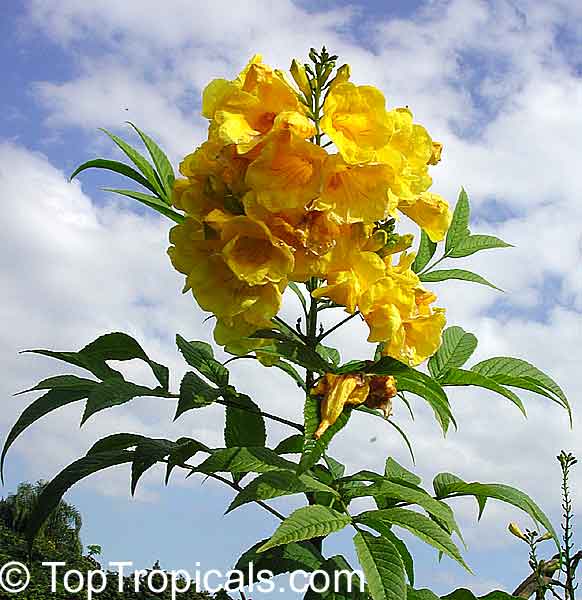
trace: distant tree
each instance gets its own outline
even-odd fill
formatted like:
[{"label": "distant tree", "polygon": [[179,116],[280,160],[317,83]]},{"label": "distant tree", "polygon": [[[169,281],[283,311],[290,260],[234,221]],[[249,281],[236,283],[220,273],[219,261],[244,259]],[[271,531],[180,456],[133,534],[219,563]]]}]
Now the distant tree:
[{"label": "distant tree", "polygon": [[[61,500],[52,512],[40,531],[40,535],[48,542],[54,544],[55,548],[66,548],[68,553],[79,555],[83,552],[80,537],[80,532],[82,525],[82,519],[80,513],[73,505]],[[22,533],[26,530],[29,519],[41,493],[47,482],[43,481],[39,481],[34,484],[26,482],[19,484],[15,493],[0,501],[0,518],[6,527],[17,533]]]}]

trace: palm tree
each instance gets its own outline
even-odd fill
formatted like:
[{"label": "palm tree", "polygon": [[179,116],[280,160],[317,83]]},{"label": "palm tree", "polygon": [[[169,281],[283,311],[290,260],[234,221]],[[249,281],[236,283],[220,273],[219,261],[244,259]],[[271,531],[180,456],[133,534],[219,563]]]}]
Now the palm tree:
[{"label": "palm tree", "polygon": [[[82,519],[78,510],[72,505],[64,501],[60,501],[47,520],[40,531],[39,536],[54,543],[56,547],[61,547],[80,555],[82,551],[82,545],[80,539],[80,531],[82,524]],[[10,495],[5,499],[0,500],[0,519],[6,527],[18,533],[23,533],[27,526],[31,513],[34,508],[43,489],[47,485],[43,480],[34,484],[28,483],[19,484],[15,493]]]}]

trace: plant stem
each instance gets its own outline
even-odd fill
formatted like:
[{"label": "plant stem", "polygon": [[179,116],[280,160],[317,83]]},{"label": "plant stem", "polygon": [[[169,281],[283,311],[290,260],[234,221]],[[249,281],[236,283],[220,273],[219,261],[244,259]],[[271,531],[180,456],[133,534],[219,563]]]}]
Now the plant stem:
[{"label": "plant stem", "polygon": [[[259,410],[258,412],[261,416],[286,425],[295,429],[302,433],[304,432],[304,427],[301,425],[292,421],[283,418],[276,415]],[[257,413],[257,411],[250,408],[246,406],[239,404],[232,400],[218,399],[215,401],[219,404],[226,406],[231,406],[249,412]]]},{"label": "plant stem", "polygon": [[317,337],[317,341],[320,342],[326,337],[352,319],[357,316],[361,314],[360,311],[357,311],[351,314]]}]

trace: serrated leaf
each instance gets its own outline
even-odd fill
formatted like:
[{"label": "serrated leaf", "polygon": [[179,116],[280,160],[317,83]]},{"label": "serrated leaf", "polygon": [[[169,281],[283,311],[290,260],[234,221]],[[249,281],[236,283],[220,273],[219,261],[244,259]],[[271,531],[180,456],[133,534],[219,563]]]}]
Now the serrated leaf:
[{"label": "serrated leaf", "polygon": [[412,265],[413,272],[418,273],[424,269],[434,255],[436,250],[437,244],[430,239],[424,230],[421,230],[421,238],[416,257]]},{"label": "serrated leaf", "polygon": [[24,410],[10,431],[5,441],[0,460],[0,468],[3,482],[3,469],[6,455],[9,449],[17,438],[31,425],[49,413],[62,407],[72,403],[86,398],[89,392],[88,390],[51,389],[45,394],[36,400]]},{"label": "serrated leaf", "polygon": [[324,506],[313,505],[297,509],[281,523],[270,539],[259,548],[257,552],[263,552],[268,549],[288,543],[311,539],[317,537],[324,537],[334,532],[342,529],[351,522],[351,517],[345,514]]},{"label": "serrated leaf", "polygon": [[512,245],[507,243],[500,239],[494,236],[478,234],[474,234],[461,239],[451,250],[448,255],[451,258],[462,258],[483,250],[499,248],[512,247]]},{"label": "serrated leaf", "polygon": [[210,449],[204,444],[196,440],[189,438],[181,438],[176,441],[175,446],[169,456],[166,470],[165,483],[167,486],[171,473],[175,467],[183,465],[188,460],[195,456],[199,452],[210,453]]},{"label": "serrated leaf", "polygon": [[311,572],[319,568],[324,559],[321,554],[311,542],[307,541],[295,542],[281,546],[262,552],[256,551],[268,540],[263,540],[258,542],[243,554],[238,560],[234,569],[243,573],[245,586],[258,580],[257,576],[262,570],[269,571],[275,576],[284,573],[300,570]]},{"label": "serrated leaf", "polygon": [[184,222],[185,216],[171,209],[156,196],[145,194],[134,190],[110,188],[102,188],[106,191],[114,193],[137,200],[148,207],[158,212],[164,216],[179,224]]},{"label": "serrated leaf", "polygon": [[164,439],[158,439],[144,438],[137,446],[134,455],[131,472],[131,494],[134,495],[139,480],[144,473],[149,469],[169,455],[175,446],[174,442]]},{"label": "serrated leaf", "polygon": [[48,484],[43,489],[29,519],[26,534],[30,544],[45,521],[61,500],[66,491],[76,483],[86,477],[109,467],[132,462],[134,457],[133,452],[123,451],[113,451],[86,456],[74,462],[67,467]]},{"label": "serrated leaf", "polygon": [[228,370],[218,361],[214,358],[211,346],[205,342],[195,341],[188,342],[181,336],[177,334],[176,339],[177,345],[184,358],[189,365],[195,368],[206,378],[220,387],[224,387],[228,386],[229,376]]},{"label": "serrated leaf", "polygon": [[303,450],[298,469],[298,474],[305,472],[318,462],[333,437],[347,424],[352,408],[346,407],[332,426],[330,426],[319,439],[315,439],[314,435],[319,425],[320,419],[320,402],[318,398],[308,395],[305,402],[304,409],[304,423],[305,429]]},{"label": "serrated leaf", "polygon": [[411,368],[390,357],[383,357],[380,361],[366,366],[365,372],[381,375],[395,375],[397,389],[401,392],[408,391],[426,400],[433,410],[437,421],[446,435],[450,422],[456,425],[447,396],[439,382],[419,371]]},{"label": "serrated leaf", "polygon": [[136,149],[119,137],[104,129],[100,129],[119,147],[141,172],[154,189],[157,196],[161,198],[165,198],[164,190],[161,182],[153,167],[145,157]]},{"label": "serrated leaf", "polygon": [[[473,366],[471,370],[491,378],[499,382],[516,387],[522,387],[531,391],[537,391],[526,386],[526,382],[543,388],[556,396],[559,402],[568,412],[571,418],[571,408],[566,396],[561,388],[553,379],[536,367],[525,360],[509,357],[494,357],[483,361]],[[517,386],[517,380],[513,379],[511,384],[506,378],[524,378],[526,381]]]},{"label": "serrated leaf", "polygon": [[108,170],[124,176],[132,180],[146,188],[156,195],[157,191],[151,183],[137,171],[128,165],[125,164],[118,161],[103,159],[94,159],[86,162],[77,167],[70,177],[70,180],[74,179],[78,174],[88,169],[94,168]]},{"label": "serrated leaf", "polygon": [[272,347],[265,347],[260,350],[264,353],[283,358],[293,363],[315,372],[322,374],[333,370],[333,366],[325,360],[314,350],[301,342],[290,340],[280,341],[275,339]]},{"label": "serrated leaf", "polygon": [[91,448],[87,451],[86,455],[99,454],[99,453],[123,450],[128,450],[137,446],[139,443],[147,438],[141,434],[125,433],[120,433],[107,436],[95,442]]},{"label": "serrated leaf", "polygon": [[[360,578],[342,555],[336,555],[326,559],[320,564],[313,576],[312,586],[308,589],[302,600],[369,600],[369,596],[366,592],[366,585]],[[323,589],[327,587],[327,582],[332,582],[330,589]]]},{"label": "serrated leaf", "polygon": [[422,282],[440,282],[448,280],[459,280],[476,283],[487,286],[499,291],[504,291],[499,288],[481,276],[473,272],[461,269],[444,269],[442,270],[430,271],[419,276]]},{"label": "serrated leaf", "polygon": [[175,178],[173,167],[165,154],[152,138],[139,129],[134,123],[127,122],[139,135],[147,149],[154,163],[157,173],[157,178],[161,181],[168,203],[171,204],[172,196],[172,191]]},{"label": "serrated leaf", "polygon": [[430,358],[428,363],[429,371],[434,378],[438,378],[445,373],[448,369],[463,366],[473,353],[477,346],[477,338],[471,333],[464,331],[460,326],[453,326],[444,330],[442,338],[442,343],[435,355]]},{"label": "serrated leaf", "polygon": [[335,368],[339,365],[341,361],[341,357],[339,352],[337,349],[319,344],[316,348],[317,353],[327,362],[332,364]]},{"label": "serrated leaf", "polygon": [[114,332],[101,336],[77,352],[57,352],[49,350],[28,350],[24,352],[38,354],[57,359],[90,371],[97,377],[103,380],[117,377],[122,379],[122,374],[107,365],[107,360],[123,361],[138,359],[147,363],[158,381],[164,390],[168,390],[169,374],[168,368],[150,359],[137,341],[127,334],[119,332]]},{"label": "serrated leaf", "polygon": [[403,562],[408,581],[411,586],[414,585],[414,563],[413,558],[404,542],[392,532],[388,527],[381,533],[385,538],[392,542],[398,551]]},{"label": "serrated leaf", "polygon": [[90,391],[93,387],[99,383],[98,381],[82,378],[75,375],[59,375],[44,379],[33,387],[14,394],[19,395],[36,391],[54,389],[58,389],[76,391]]},{"label": "serrated leaf", "polygon": [[353,539],[359,561],[365,573],[370,595],[373,600],[401,600],[406,597],[406,579],[404,565],[399,553],[394,544],[384,537],[376,537],[367,532],[358,532]]},{"label": "serrated leaf", "polygon": [[81,426],[93,415],[105,409],[124,404],[137,397],[154,397],[160,395],[156,390],[129,382],[122,379],[113,378],[104,381],[95,386],[89,394],[87,400],[81,422]]},{"label": "serrated leaf", "polygon": [[[437,498],[444,498],[447,494],[450,487],[454,484],[461,483],[465,483],[464,481],[454,474],[444,472],[437,475],[433,480],[433,488]],[[477,503],[479,512],[478,516],[478,520],[480,520],[487,502],[487,497],[475,496]]]},{"label": "serrated leaf", "polygon": [[232,404],[228,404],[226,408],[226,413],[224,437],[226,447],[244,446],[248,447],[253,446],[265,446],[266,440],[266,433],[265,422],[258,406],[247,396],[243,394],[228,395],[228,401]]},{"label": "serrated leaf", "polygon": [[388,457],[385,464],[384,476],[390,480],[399,480],[415,485],[420,485],[422,480],[419,476],[400,465],[396,460],[391,457]]},{"label": "serrated leaf", "polygon": [[303,449],[304,437],[302,434],[293,434],[279,443],[274,450],[278,454],[290,454],[301,453]]},{"label": "serrated leaf", "polygon": [[495,380],[487,376],[477,372],[460,369],[449,369],[440,380],[443,385],[450,386],[476,386],[484,388],[497,393],[507,398],[519,408],[522,413],[526,416],[526,410],[520,398],[515,393],[496,382]]},{"label": "serrated leaf", "polygon": [[230,512],[236,508],[250,502],[258,500],[266,500],[283,496],[306,492],[325,492],[338,496],[338,494],[334,489],[312,477],[306,474],[298,476],[291,470],[280,470],[276,471],[271,471],[261,474],[247,485],[234,499],[228,508],[226,513]]},{"label": "serrated leaf", "polygon": [[391,508],[382,510],[368,511],[356,517],[358,522],[376,529],[382,534],[385,528],[394,525],[404,528],[423,541],[452,558],[471,573],[470,569],[463,559],[459,550],[448,534],[431,519],[417,512],[401,508]]},{"label": "serrated leaf", "polygon": [[407,592],[406,600],[442,600],[435,593],[430,590],[425,588],[421,589],[414,589],[409,586]]},{"label": "serrated leaf", "polygon": [[530,497],[525,493],[510,486],[502,484],[483,484],[478,482],[468,483],[460,481],[448,483],[446,498],[464,496],[468,495],[473,496],[493,498],[514,506],[525,512],[533,518],[535,522],[539,523],[544,526],[547,531],[551,533],[555,541],[559,552],[559,541],[555,531],[551,523],[544,513]]},{"label": "serrated leaf", "polygon": [[177,420],[181,415],[190,410],[207,406],[213,403],[220,395],[220,390],[211,386],[200,378],[193,372],[187,372],[183,378],[180,385],[180,395],[174,420]]},{"label": "serrated leaf", "polygon": [[449,531],[455,531],[460,533],[460,529],[449,506],[439,500],[432,497],[424,490],[415,486],[403,484],[388,480],[384,478],[367,486],[363,485],[350,491],[348,495],[349,500],[359,497],[373,496],[376,499],[381,499],[385,504],[388,499],[391,503],[400,502],[404,502],[417,505],[423,509],[431,516],[438,520],[440,523],[444,523]]},{"label": "serrated leaf", "polygon": [[283,458],[270,449],[259,447],[252,447],[248,448],[240,447],[213,450],[211,455],[196,468],[196,472],[205,473],[218,473],[222,472],[229,473],[262,473],[274,470],[293,470],[296,464]]},{"label": "serrated leaf", "polygon": [[464,189],[462,187],[453,214],[451,224],[447,233],[445,245],[445,254],[450,251],[461,241],[468,237],[470,233],[468,227],[470,215],[470,209],[468,197]]}]

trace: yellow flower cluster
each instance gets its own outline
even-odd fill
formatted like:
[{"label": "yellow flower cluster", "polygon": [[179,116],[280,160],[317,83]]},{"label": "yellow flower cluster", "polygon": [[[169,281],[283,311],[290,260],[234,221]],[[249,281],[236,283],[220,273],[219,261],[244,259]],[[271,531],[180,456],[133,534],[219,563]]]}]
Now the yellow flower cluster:
[{"label": "yellow flower cluster", "polygon": [[[443,239],[452,217],[447,201],[427,190],[431,185],[428,167],[439,162],[441,149],[406,108],[386,109],[383,95],[377,88],[349,83],[349,68],[343,66],[327,90],[321,118],[313,116],[300,96],[311,92],[307,75],[295,61],[291,72],[300,89],[296,90],[283,73],[264,64],[259,56],[254,56],[235,80],[214,79],[203,93],[202,114],[210,121],[208,139],[179,165],[183,178],[175,182],[173,204],[187,216],[171,233],[170,257],[176,269],[186,275],[186,284],[202,308],[216,315],[215,340],[235,353],[248,350],[256,340],[247,339],[256,329],[268,327],[281,306],[282,294],[289,281],[304,282],[314,277],[326,283],[312,293],[317,298],[328,298],[352,313],[359,309],[370,327],[370,341],[384,341],[384,353],[415,366],[437,350],[444,321],[443,309],[431,308],[436,297],[424,289],[410,267],[415,255],[403,253],[395,264],[394,253],[410,246],[412,240],[387,246],[388,236],[382,225],[402,212],[418,224],[434,242]],[[331,154],[317,143],[325,134],[338,151]]]}]

